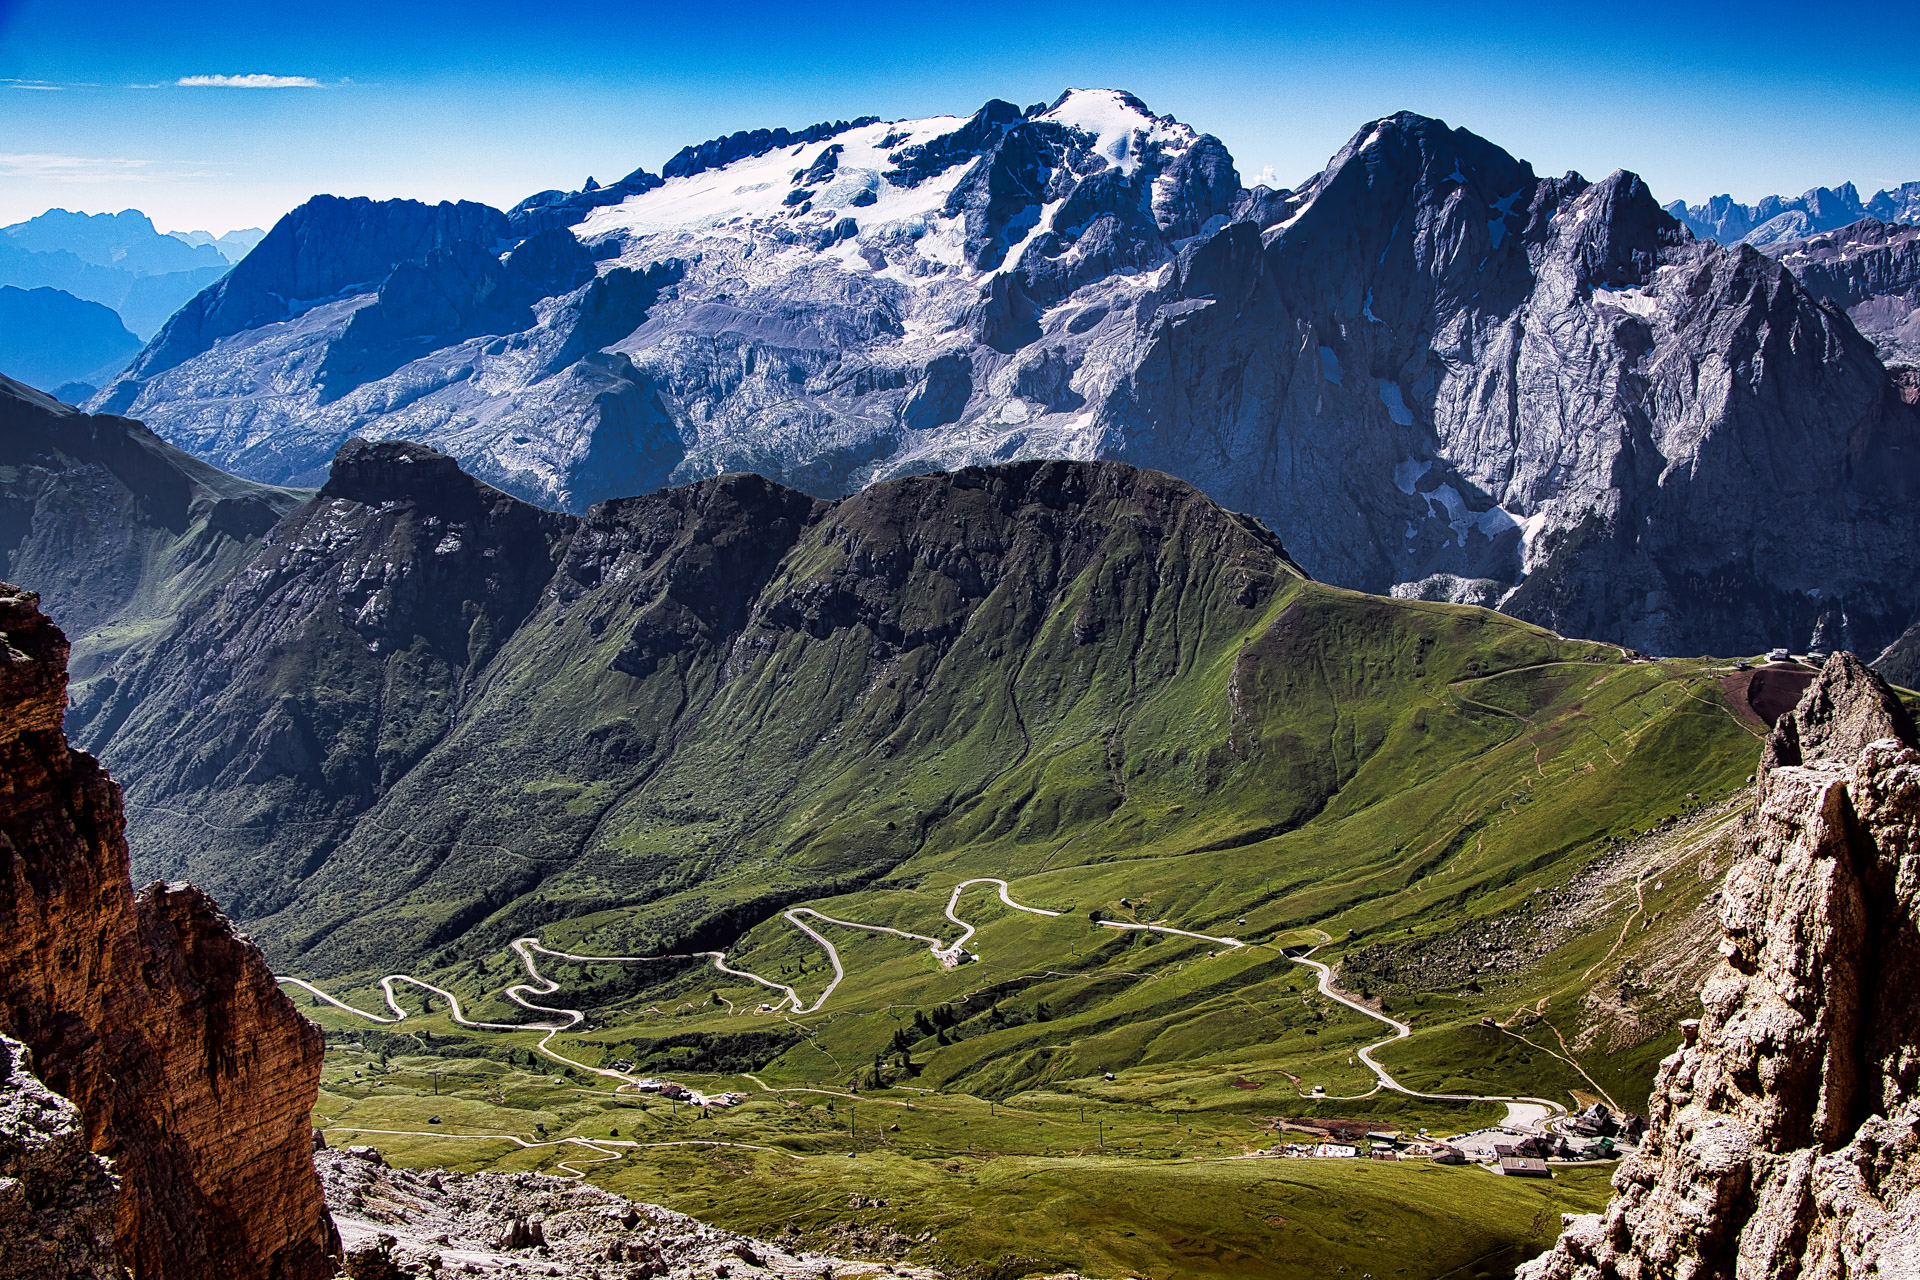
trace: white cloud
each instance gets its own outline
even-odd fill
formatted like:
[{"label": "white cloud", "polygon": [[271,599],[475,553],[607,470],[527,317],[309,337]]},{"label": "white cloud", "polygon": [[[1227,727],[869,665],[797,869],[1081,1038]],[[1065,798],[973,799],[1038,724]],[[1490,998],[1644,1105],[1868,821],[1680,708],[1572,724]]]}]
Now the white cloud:
[{"label": "white cloud", "polygon": [[183,163],[111,157],[87,157],[48,153],[0,153],[0,177],[45,183],[82,184],[109,182],[146,182],[217,177],[222,175]]},{"label": "white cloud", "polygon": [[175,84],[180,87],[214,87],[260,89],[295,88],[321,88],[320,82],[310,77],[302,76],[282,76],[255,73],[240,75],[215,74],[186,76],[177,80]]}]

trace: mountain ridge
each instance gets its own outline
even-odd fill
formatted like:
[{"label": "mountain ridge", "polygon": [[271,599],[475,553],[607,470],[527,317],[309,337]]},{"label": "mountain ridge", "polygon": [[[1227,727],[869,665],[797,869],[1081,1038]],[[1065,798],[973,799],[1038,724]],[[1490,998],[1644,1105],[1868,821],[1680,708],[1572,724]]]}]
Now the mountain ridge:
[{"label": "mountain ridge", "polygon": [[[717,473],[752,470],[829,498],[891,476],[1019,457],[1113,458],[1178,474],[1267,522],[1315,576],[1360,589],[1501,605],[1543,624],[1656,652],[1753,651],[1777,644],[1884,647],[1920,614],[1907,493],[1920,471],[1906,444],[1915,416],[1869,342],[1770,259],[1689,239],[1632,174],[1548,179],[1473,133],[1404,112],[1367,125],[1300,191],[1244,190],[1223,145],[1121,92],[1077,90],[1038,110],[993,101],[967,119],[818,126],[810,143],[742,133],[689,150],[685,174],[540,197],[511,215],[318,200],[281,223],[227,281],[182,313],[96,405],[140,415],[181,446],[257,478],[318,484],[335,447],[353,434],[399,436],[446,448],[491,484],[563,509]],[[518,217],[536,217],[550,247],[514,288],[527,307],[481,324]],[[354,238],[383,248],[324,278],[301,266],[360,223]]]},{"label": "mountain ridge", "polygon": [[1677,199],[1663,208],[1696,235],[1726,244],[1749,242],[1761,247],[1837,229],[1866,217],[1889,223],[1920,223],[1920,181],[1881,190],[1864,201],[1853,183],[1847,182],[1837,188],[1815,187],[1796,197],[1766,196],[1753,205],[1742,204],[1725,194],[1692,207]]}]

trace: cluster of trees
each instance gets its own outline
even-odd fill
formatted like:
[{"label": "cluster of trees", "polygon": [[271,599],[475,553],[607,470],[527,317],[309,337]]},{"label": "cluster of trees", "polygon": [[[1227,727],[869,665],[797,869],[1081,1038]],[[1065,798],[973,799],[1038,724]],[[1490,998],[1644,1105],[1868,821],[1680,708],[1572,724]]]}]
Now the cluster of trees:
[{"label": "cluster of trees", "polygon": [[974,1011],[967,1006],[941,1005],[929,1010],[916,1011],[912,1024],[913,1035],[904,1027],[896,1030],[888,1052],[904,1052],[923,1039],[931,1038],[941,1045],[948,1045],[973,1036],[997,1030],[1051,1020],[1052,1012],[1046,1002],[1039,1002],[1031,1009],[1007,1009],[995,999],[983,1010]]},{"label": "cluster of trees", "polygon": [[678,1071],[729,1074],[760,1070],[800,1041],[798,1031],[784,1030],[754,1030],[731,1033],[689,1032],[633,1042],[621,1056],[631,1059],[639,1070]]}]

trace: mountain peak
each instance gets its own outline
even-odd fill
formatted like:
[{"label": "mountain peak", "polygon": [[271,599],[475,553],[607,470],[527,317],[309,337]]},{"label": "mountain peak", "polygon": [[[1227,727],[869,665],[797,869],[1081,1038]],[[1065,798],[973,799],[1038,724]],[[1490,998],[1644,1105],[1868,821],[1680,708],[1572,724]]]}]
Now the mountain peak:
[{"label": "mountain peak", "polygon": [[335,455],[328,480],[321,491],[321,497],[346,499],[372,506],[391,501],[444,499],[448,497],[469,497],[481,491],[498,493],[464,472],[453,458],[430,447],[399,440],[370,441],[356,436],[343,444]]}]

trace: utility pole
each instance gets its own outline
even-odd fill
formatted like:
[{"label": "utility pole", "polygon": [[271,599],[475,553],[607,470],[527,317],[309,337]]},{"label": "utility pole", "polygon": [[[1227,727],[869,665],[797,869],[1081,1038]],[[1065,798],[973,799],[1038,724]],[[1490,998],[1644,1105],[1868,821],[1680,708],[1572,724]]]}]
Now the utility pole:
[{"label": "utility pole", "polygon": [[433,1092],[434,1096],[437,1096],[440,1077],[441,1073],[435,1070],[432,1074],[434,1083]]},{"label": "utility pole", "polygon": [[1100,1120],[1096,1122],[1099,1126],[1099,1145],[1104,1150],[1104,1121]]}]

